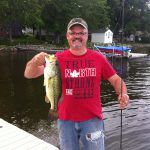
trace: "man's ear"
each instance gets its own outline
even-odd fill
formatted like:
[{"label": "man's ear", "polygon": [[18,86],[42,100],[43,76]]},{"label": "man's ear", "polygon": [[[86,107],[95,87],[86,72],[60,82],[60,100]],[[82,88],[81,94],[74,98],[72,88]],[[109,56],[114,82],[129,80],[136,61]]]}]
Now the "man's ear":
[{"label": "man's ear", "polygon": [[66,33],[66,37],[68,41],[68,33]]}]

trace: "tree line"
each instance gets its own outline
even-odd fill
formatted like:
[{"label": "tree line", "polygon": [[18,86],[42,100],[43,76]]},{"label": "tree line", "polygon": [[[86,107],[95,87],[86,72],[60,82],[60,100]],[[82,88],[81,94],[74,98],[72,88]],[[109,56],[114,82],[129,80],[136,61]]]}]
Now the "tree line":
[{"label": "tree line", "polygon": [[59,39],[63,35],[65,35],[67,25],[70,19],[74,17],[80,17],[84,18],[87,22],[89,26],[90,31],[108,27],[116,34],[118,34],[122,27],[122,11],[124,6],[124,21],[123,23],[124,35],[133,34],[137,31],[141,31],[147,36],[149,36],[150,30],[150,0],[0,0],[0,25],[6,25],[9,31],[9,35],[10,39],[12,38],[11,31],[12,27],[11,26],[14,21],[20,24],[25,28],[26,27],[39,30],[44,29],[48,33],[54,35],[55,39]]}]

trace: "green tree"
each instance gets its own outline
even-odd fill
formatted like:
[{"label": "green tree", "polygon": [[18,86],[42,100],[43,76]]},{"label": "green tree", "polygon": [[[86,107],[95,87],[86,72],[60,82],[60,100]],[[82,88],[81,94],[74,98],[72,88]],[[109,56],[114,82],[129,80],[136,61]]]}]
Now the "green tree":
[{"label": "green tree", "polygon": [[41,7],[38,0],[1,0],[0,3],[0,14],[1,24],[3,24],[8,27],[9,31],[9,36],[11,42],[12,40],[12,24],[15,22],[24,26],[26,26],[41,25],[43,23],[41,17]]},{"label": "green tree", "polygon": [[131,1],[126,1],[125,17],[125,22],[127,25],[127,27],[129,23],[129,25],[132,24],[133,24],[137,31],[138,30],[142,30],[140,31],[147,30],[145,24],[148,20],[147,19],[147,14],[149,10],[146,4],[147,0],[133,0]]},{"label": "green tree", "polygon": [[117,32],[118,32],[118,31],[121,27],[121,21],[122,13],[121,15],[122,9],[121,5],[120,0],[107,0],[107,3],[109,7],[109,11],[108,11],[110,19],[110,27],[114,33]]},{"label": "green tree", "polygon": [[61,36],[64,36],[66,31],[66,27],[68,23],[69,20],[74,17],[80,17],[84,18],[87,22],[90,30],[93,29],[98,29],[102,27],[105,27],[109,25],[109,19],[107,11],[108,7],[107,6],[106,0],[82,0],[56,0],[52,0],[48,2],[48,3],[44,8],[42,13],[42,17],[46,26],[46,27],[49,32],[53,32],[55,34],[55,38],[58,43]]},{"label": "green tree", "polygon": [[121,20],[122,6],[122,2],[124,2],[124,31],[129,34],[134,32],[138,30],[143,31],[149,31],[150,29],[150,7],[148,7],[149,0],[107,0],[108,6],[111,8],[109,12],[111,19],[111,23],[113,28],[116,33],[120,30],[121,26]]},{"label": "green tree", "polygon": [[87,0],[86,2],[83,0],[77,0],[78,8],[77,6],[78,10],[75,12],[79,12],[79,14],[78,15],[86,19],[88,23],[89,27],[89,29],[98,29],[106,27],[109,25],[109,20],[110,22],[108,15],[108,10],[107,1],[105,0]]}]

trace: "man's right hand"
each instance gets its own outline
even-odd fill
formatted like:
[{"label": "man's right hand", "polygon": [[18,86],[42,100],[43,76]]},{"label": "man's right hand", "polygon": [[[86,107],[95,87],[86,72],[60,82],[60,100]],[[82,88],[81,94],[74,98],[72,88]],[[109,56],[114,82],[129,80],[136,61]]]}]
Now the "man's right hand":
[{"label": "man's right hand", "polygon": [[31,61],[34,61],[31,63],[33,63],[38,66],[41,66],[45,64],[45,56],[48,54],[44,52],[40,52],[40,53],[34,56]]},{"label": "man's right hand", "polygon": [[40,76],[43,75],[44,71],[45,57],[45,56],[48,54],[44,52],[40,52],[40,53],[36,55],[28,62],[27,62],[24,74],[25,77],[29,79],[31,78],[35,78]]}]

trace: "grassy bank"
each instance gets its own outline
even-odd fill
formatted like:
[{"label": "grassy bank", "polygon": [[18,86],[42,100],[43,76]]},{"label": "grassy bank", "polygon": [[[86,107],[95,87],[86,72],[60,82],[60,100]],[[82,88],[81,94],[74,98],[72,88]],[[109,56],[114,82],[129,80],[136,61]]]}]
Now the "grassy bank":
[{"label": "grassy bank", "polygon": [[13,45],[24,44],[41,44],[45,42],[38,39],[35,38],[35,37],[28,35],[24,35],[18,38],[13,38],[11,42],[8,38],[6,38],[0,39],[0,45],[15,46]]},{"label": "grassy bank", "polygon": [[[54,48],[54,47],[57,48],[68,47],[67,42],[65,43],[67,44],[49,44],[53,42],[50,42],[50,39],[49,41],[47,40],[40,40],[31,35],[24,35],[18,38],[12,38],[14,39],[10,42],[8,38],[2,39],[0,39],[0,49],[5,48],[9,48],[13,47],[17,45],[42,45]],[[124,45],[126,45],[130,46],[134,48],[141,48],[146,47],[144,48],[148,47],[146,48],[150,47],[150,43],[146,44],[140,43],[124,43]],[[88,42],[87,46],[90,47],[94,47],[91,45],[94,45],[90,42]]]},{"label": "grassy bank", "polygon": [[[61,48],[68,47],[67,42],[64,43],[66,44],[51,44],[53,40],[51,39],[50,38],[50,37],[45,40],[46,39],[41,39],[41,40],[36,38],[32,35],[24,35],[18,38],[13,38],[13,40],[11,41],[7,38],[3,39],[5,38],[1,39],[0,37],[0,49],[5,48],[5,49],[8,48],[8,49],[12,48],[17,45],[28,45],[26,46],[30,45],[28,46],[36,45],[53,48]],[[66,42],[66,39],[65,40]]]}]

